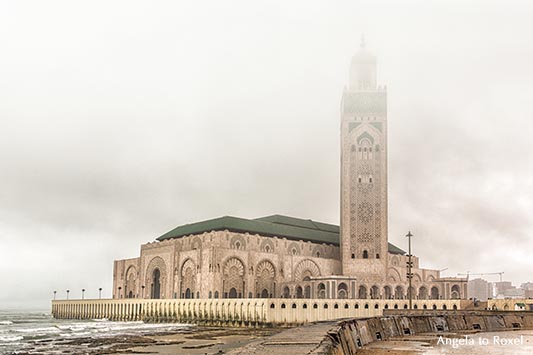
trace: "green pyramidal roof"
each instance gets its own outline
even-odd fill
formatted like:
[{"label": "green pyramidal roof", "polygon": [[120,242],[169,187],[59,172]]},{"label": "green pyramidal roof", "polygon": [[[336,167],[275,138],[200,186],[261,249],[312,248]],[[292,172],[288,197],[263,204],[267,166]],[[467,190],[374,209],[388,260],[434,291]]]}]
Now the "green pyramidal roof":
[{"label": "green pyramidal roof", "polygon": [[[227,230],[237,232],[263,235],[264,236],[275,236],[295,240],[300,240],[321,243],[332,244],[338,246],[340,230],[339,226],[315,221],[308,219],[303,219],[280,215],[273,215],[254,219],[249,219],[227,216],[217,218],[179,226],[157,238],[158,241],[202,233],[212,231]],[[404,254],[406,252],[390,243],[388,245],[388,252],[395,254]]]}]

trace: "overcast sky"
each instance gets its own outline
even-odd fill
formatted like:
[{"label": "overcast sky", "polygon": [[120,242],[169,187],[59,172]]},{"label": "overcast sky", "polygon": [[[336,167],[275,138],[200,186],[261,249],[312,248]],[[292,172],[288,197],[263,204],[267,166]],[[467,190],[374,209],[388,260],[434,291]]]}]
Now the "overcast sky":
[{"label": "overcast sky", "polygon": [[505,278],[517,284],[533,280],[533,155],[532,151],[533,115],[533,8],[529,1],[300,1],[212,1],[85,1],[0,1],[0,308],[25,307],[48,309],[53,289],[63,298],[67,289],[77,298],[85,287],[87,297],[96,297],[99,286],[108,298],[111,294],[113,260],[138,256],[140,246],[179,225],[224,215],[252,218],[278,213],[337,224],[339,219],[339,133],[341,93],[348,78],[349,64],[364,31],[368,46],[378,57],[379,83],[388,85],[389,153],[389,240],[404,249],[408,229],[414,233],[413,248],[423,267],[443,269],[448,277],[461,272],[505,272]]}]

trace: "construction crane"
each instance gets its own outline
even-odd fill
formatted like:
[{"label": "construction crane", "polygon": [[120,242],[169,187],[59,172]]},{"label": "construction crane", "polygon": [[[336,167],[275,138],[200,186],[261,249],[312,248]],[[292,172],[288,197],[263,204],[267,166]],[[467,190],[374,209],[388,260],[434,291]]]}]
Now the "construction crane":
[{"label": "construction crane", "polygon": [[504,272],[500,272],[484,273],[470,273],[468,270],[467,273],[459,273],[456,275],[461,276],[466,276],[467,280],[468,280],[470,275],[482,276],[487,275],[499,275],[500,279],[500,282],[502,282],[502,279]]}]

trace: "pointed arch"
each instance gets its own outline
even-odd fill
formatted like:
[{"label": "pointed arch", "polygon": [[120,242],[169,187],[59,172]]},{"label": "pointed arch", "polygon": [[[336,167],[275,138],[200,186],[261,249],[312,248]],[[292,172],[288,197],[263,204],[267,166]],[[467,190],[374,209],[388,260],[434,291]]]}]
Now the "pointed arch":
[{"label": "pointed arch", "polygon": [[234,256],[227,258],[224,264],[223,269],[224,280],[223,285],[223,294],[225,298],[242,298],[245,293],[244,287],[245,273],[246,268],[244,262],[238,258]]},{"label": "pointed arch", "polygon": [[134,298],[137,293],[137,270],[135,266],[134,265],[130,265],[127,269],[126,273],[124,294],[129,298]]},{"label": "pointed arch", "polygon": [[275,285],[276,271],[274,266],[272,262],[268,260],[262,260],[257,264],[256,269],[255,275],[256,279],[256,291],[257,297],[266,298],[275,296]]},{"label": "pointed arch", "polygon": [[396,268],[389,268],[388,271],[388,281],[394,282],[398,282],[401,281],[401,276],[399,272]]},{"label": "pointed arch", "polygon": [[[154,288],[159,288],[160,292],[158,296],[162,298],[166,296],[164,291],[166,290],[167,274],[167,269],[165,261],[161,257],[157,256],[150,260],[146,269],[145,274],[145,283],[146,287],[150,290],[150,297],[155,297]],[[156,281],[153,276],[158,274],[154,272],[159,269],[159,274]]]},{"label": "pointed arch", "polygon": [[309,259],[304,259],[296,266],[295,271],[294,277],[295,281],[304,281],[304,278],[309,277],[317,277],[321,275],[320,270],[317,264],[313,261]]},{"label": "pointed arch", "polygon": [[196,290],[196,265],[191,258],[187,258],[182,264],[180,273],[181,277],[181,286],[180,293],[182,298],[193,298]]}]

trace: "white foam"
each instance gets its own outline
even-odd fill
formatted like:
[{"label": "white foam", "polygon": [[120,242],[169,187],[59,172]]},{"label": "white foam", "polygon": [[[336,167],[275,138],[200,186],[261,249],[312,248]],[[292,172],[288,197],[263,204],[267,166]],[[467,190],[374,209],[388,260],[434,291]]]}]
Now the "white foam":
[{"label": "white foam", "polygon": [[22,333],[57,333],[61,330],[55,327],[38,327],[36,328],[26,328],[14,329],[15,332]]},{"label": "white foam", "polygon": [[0,325],[11,325],[14,323],[11,321],[0,321]]},{"label": "white foam", "polygon": [[9,336],[0,336],[0,342],[15,342],[23,339],[23,336],[17,336],[13,335],[11,336],[7,335]]}]

